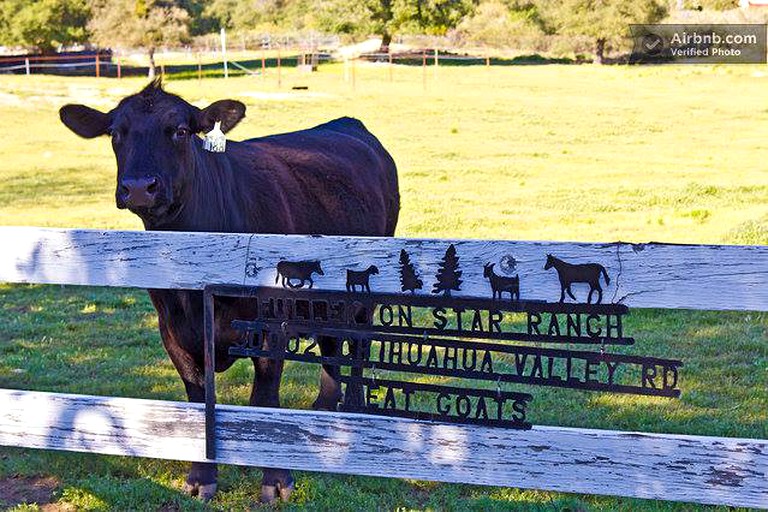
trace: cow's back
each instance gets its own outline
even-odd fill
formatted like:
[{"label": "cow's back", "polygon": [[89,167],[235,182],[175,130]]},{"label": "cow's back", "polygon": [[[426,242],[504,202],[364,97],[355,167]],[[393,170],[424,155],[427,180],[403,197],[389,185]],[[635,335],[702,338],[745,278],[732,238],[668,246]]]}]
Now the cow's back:
[{"label": "cow's back", "polygon": [[[269,179],[276,180],[290,214],[293,226],[292,232],[313,234],[393,236],[399,212],[399,196],[396,165],[393,160],[375,136],[371,134],[359,120],[345,117],[305,130],[243,141],[242,145],[247,147],[255,156],[256,160],[269,162]],[[256,169],[257,174],[264,170]]]}]

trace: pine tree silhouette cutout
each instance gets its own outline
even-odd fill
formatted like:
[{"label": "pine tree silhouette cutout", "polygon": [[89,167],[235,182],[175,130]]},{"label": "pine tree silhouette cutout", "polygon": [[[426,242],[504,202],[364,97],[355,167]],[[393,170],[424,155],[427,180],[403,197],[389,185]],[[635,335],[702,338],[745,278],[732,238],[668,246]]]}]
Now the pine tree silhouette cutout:
[{"label": "pine tree silhouette cutout", "polygon": [[452,243],[446,251],[445,255],[439,266],[436,276],[437,280],[431,293],[436,294],[442,292],[449,297],[452,289],[458,291],[462,282],[460,278],[463,272],[459,270],[459,259],[456,253],[456,249]]},{"label": "pine tree silhouette cutout", "polygon": [[415,294],[415,290],[423,288],[423,282],[418,277],[412,263],[411,263],[409,254],[402,248],[400,255],[400,273],[401,289],[403,292],[410,291]]}]

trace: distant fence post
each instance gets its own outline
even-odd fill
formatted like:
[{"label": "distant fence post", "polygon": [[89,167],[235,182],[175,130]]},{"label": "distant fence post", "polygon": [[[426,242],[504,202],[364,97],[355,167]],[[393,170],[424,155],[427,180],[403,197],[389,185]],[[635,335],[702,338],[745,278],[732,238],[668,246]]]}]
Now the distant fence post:
[{"label": "distant fence post", "polygon": [[95,75],[98,79],[100,76],[100,56],[98,52],[98,50],[95,55]]},{"label": "distant fence post", "polygon": [[435,80],[437,78],[437,74],[439,57],[438,49],[436,47],[434,50],[434,76]]},{"label": "distant fence post", "polygon": [[388,61],[389,81],[392,82],[393,80],[393,59],[391,51],[389,51],[388,54]]},{"label": "distant fence post", "polygon": [[344,57],[343,66],[343,76],[344,82],[349,82],[350,80],[349,61],[349,57],[345,55]]},{"label": "distant fence post", "polygon": [[221,43],[221,47],[223,62],[224,78],[227,79],[228,77],[228,69],[226,49],[226,33],[224,28],[222,26],[220,33]]},{"label": "distant fence post", "polygon": [[29,58],[25,58],[25,67],[26,75],[28,76],[31,74]]},{"label": "distant fence post", "polygon": [[119,79],[121,79],[121,61],[120,56],[117,56],[116,64],[117,66],[117,71],[116,71],[118,80]]},{"label": "distant fence post", "polygon": [[427,86],[427,61],[426,50],[422,50],[422,67],[423,89],[426,90]]},{"label": "distant fence post", "polygon": [[278,47],[277,50],[277,70],[278,84],[278,88],[282,87],[281,86],[281,54],[280,47]]},{"label": "distant fence post", "polygon": [[197,61],[197,67],[198,81],[202,81],[202,69],[201,56],[199,50],[197,53],[196,51]]},{"label": "distant fence post", "polygon": [[266,73],[265,51],[262,45],[261,56],[261,66],[262,78],[264,78]]}]

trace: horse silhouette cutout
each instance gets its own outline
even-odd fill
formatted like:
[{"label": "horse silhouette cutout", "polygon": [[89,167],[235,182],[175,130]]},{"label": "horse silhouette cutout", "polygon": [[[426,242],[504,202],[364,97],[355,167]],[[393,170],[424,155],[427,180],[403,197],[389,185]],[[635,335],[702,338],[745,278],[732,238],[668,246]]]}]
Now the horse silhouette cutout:
[{"label": "horse silhouette cutout", "polygon": [[495,264],[491,263],[484,264],[483,276],[489,280],[491,286],[493,299],[502,299],[502,293],[507,291],[510,295],[510,300],[520,300],[519,285],[519,275],[509,277],[496,274],[493,269]]},{"label": "horse silhouette cutout", "polygon": [[[282,278],[281,284],[285,288],[297,289],[302,288],[309,282],[309,289],[313,288],[312,272],[322,276],[324,274],[319,261],[303,261],[293,262],[282,260],[277,265],[277,272],[275,284]],[[297,284],[294,283],[293,280],[301,281]]]},{"label": "horse silhouette cutout", "polygon": [[590,285],[590,289],[586,303],[591,303],[592,296],[595,291],[599,292],[596,303],[601,303],[602,299],[602,289],[600,283],[600,275],[604,277],[607,286],[610,282],[609,277],[605,269],[602,265],[596,263],[580,264],[571,264],[548,254],[544,270],[548,270],[554,267],[558,274],[561,287],[561,292],[560,303],[564,302],[566,291],[573,300],[577,300],[571,289],[572,283],[586,283]]},{"label": "horse silhouette cutout", "polygon": [[372,265],[363,271],[347,270],[346,289],[349,292],[355,292],[358,285],[361,289],[361,291],[371,292],[369,281],[371,275],[379,274],[379,269],[374,265]]}]

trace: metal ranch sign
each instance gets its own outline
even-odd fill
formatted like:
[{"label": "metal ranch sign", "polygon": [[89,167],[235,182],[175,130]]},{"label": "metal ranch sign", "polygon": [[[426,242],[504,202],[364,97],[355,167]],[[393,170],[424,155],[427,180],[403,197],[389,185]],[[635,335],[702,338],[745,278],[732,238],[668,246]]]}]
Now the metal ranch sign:
[{"label": "metal ranch sign", "polygon": [[[544,271],[555,268],[561,291],[558,303],[520,298],[520,276],[510,274],[515,262],[501,261],[502,275],[489,263],[484,265],[483,277],[489,280],[489,298],[462,297],[451,294],[460,291],[463,280],[456,249],[450,244],[437,270],[431,293],[423,292],[423,278],[418,276],[406,250],[400,252],[399,271],[402,294],[371,292],[371,281],[380,271],[374,264],[363,270],[347,270],[345,292],[316,289],[324,275],[320,261],[280,261],[275,263],[276,282],[282,287],[208,286],[206,296],[207,316],[213,317],[215,298],[247,298],[254,302],[252,317],[234,320],[231,326],[241,334],[241,342],[229,350],[230,356],[294,361],[336,368],[336,379],[345,387],[339,410],[453,423],[479,424],[518,429],[530,429],[532,395],[512,389],[518,384],[678,398],[680,361],[625,353],[636,341],[625,333],[624,318],[630,311],[624,304],[603,304],[602,284],[611,282],[604,266],[595,263],[574,265],[548,254],[542,258]],[[573,284],[588,285],[587,303],[576,301]],[[624,347],[617,354],[608,350],[611,346]],[[555,277],[545,271],[542,278]]]}]

